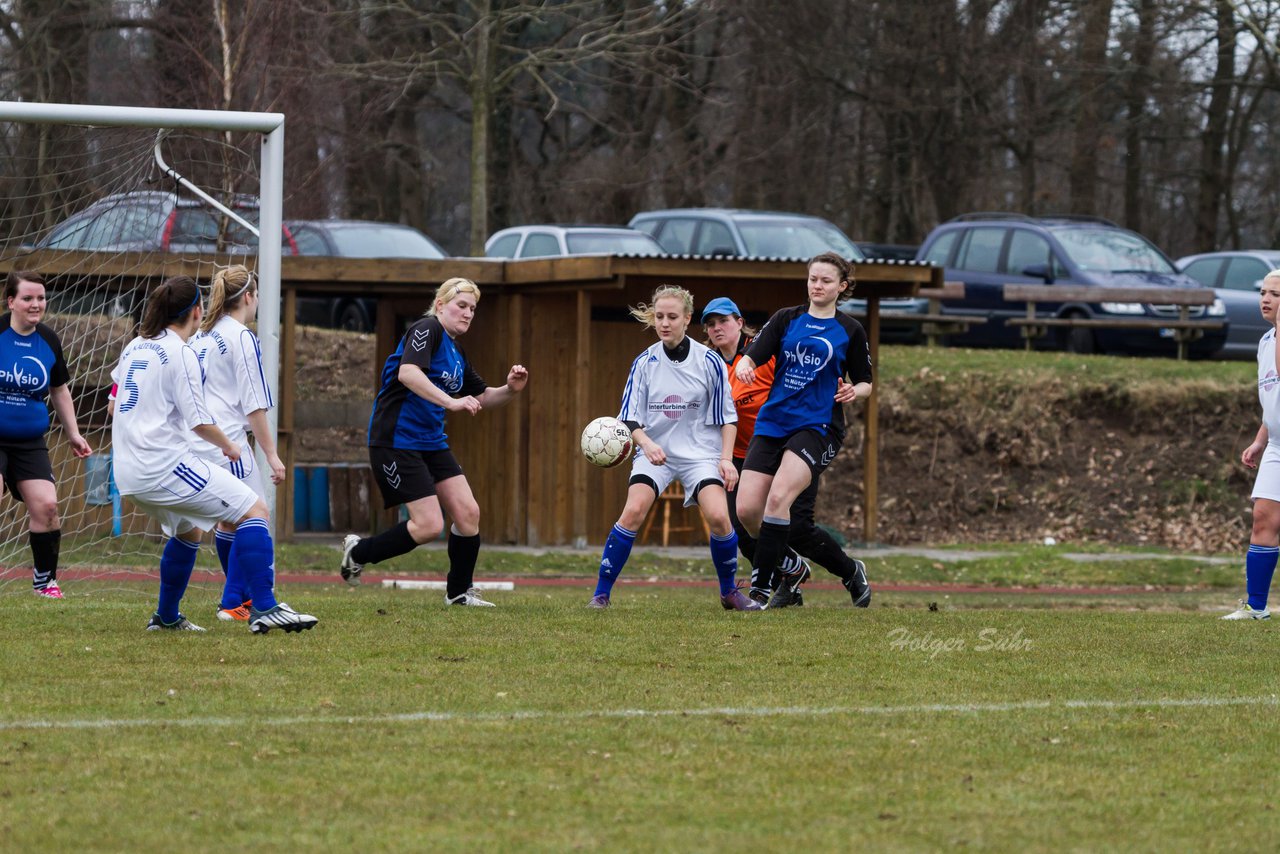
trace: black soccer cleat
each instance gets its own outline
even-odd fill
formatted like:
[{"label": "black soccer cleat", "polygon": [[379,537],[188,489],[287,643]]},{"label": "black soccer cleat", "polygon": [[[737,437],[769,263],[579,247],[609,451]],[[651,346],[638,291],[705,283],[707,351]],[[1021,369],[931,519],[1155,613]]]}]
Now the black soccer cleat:
[{"label": "black soccer cleat", "polygon": [[868,608],[871,602],[872,590],[867,580],[865,562],[854,558],[855,570],[848,578],[842,580],[842,584],[850,594],[854,607],[861,608]]}]

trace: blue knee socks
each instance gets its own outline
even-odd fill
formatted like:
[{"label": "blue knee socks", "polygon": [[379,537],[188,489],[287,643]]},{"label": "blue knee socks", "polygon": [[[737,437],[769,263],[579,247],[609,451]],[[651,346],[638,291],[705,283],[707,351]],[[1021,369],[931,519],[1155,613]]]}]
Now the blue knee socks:
[{"label": "blue knee socks", "polygon": [[732,531],[723,537],[711,536],[709,545],[711,554],[718,578],[721,597],[733,592],[735,588],[735,578],[737,566],[738,538],[736,532]]},{"label": "blue knee socks", "polygon": [[252,518],[238,525],[229,558],[232,573],[243,572],[255,611],[268,611],[277,604],[274,593],[274,556],[273,545],[265,519]]},{"label": "blue knee socks", "polygon": [[625,565],[638,533],[628,530],[615,523],[603,550],[595,595],[609,596],[612,588]]},{"label": "blue knee socks", "polygon": [[192,543],[174,537],[169,539],[163,550],[160,562],[160,589],[157,613],[163,622],[172,623],[180,618],[179,605],[187,587],[192,573],[199,548],[199,542]]},{"label": "blue knee socks", "polygon": [[246,580],[242,568],[237,564],[232,563],[230,557],[235,535],[219,529],[215,531],[215,548],[226,579],[219,608],[230,610],[238,607],[248,600]]},{"label": "blue knee socks", "polygon": [[1269,589],[1280,553],[1280,548],[1250,544],[1246,556],[1246,585],[1248,606],[1255,611],[1264,610],[1267,605]]}]

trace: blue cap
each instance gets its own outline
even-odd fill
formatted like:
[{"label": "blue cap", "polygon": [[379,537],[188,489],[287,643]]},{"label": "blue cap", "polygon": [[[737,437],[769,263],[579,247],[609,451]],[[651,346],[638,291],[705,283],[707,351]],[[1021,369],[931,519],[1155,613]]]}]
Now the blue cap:
[{"label": "blue cap", "polygon": [[705,324],[709,316],[714,315],[731,315],[741,317],[741,312],[736,304],[730,299],[726,297],[717,297],[709,302],[704,309],[701,316],[701,322]]}]

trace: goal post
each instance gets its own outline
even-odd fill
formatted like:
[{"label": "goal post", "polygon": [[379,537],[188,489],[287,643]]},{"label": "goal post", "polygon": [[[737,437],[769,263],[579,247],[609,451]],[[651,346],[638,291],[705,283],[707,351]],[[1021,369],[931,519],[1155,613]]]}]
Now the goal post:
[{"label": "goal post", "polygon": [[[46,175],[24,174],[22,170],[59,169],[58,162],[46,161],[44,140],[55,131],[19,131],[24,126],[77,126],[67,131],[83,134],[81,160],[72,168],[92,174],[63,176],[73,192],[59,194],[56,205],[32,189],[21,215],[8,216],[18,206],[10,199],[0,201],[0,239],[6,246],[3,259],[6,270],[23,268],[22,258],[39,246],[34,221],[46,230],[52,221],[72,216],[106,194],[138,192],[148,185],[157,183],[153,152],[158,155],[159,135],[169,132],[194,149],[199,145],[224,148],[223,158],[247,165],[242,174],[257,185],[258,230],[261,235],[280,236],[283,228],[284,115],[280,113],[37,103],[0,101],[0,137],[12,156],[23,133],[40,138],[40,154],[21,161],[10,155],[9,164],[0,168],[1,192],[24,181],[39,183]],[[263,366],[274,393],[279,396],[281,303],[281,239],[272,237],[256,240],[256,269],[260,292],[257,327],[262,349]],[[109,269],[116,272],[113,287],[126,288],[140,276],[119,259],[135,257],[120,249],[112,255],[102,254],[102,278]],[[0,561],[7,563],[26,549],[17,547],[11,525],[0,533]],[[276,529],[275,488],[268,475],[264,477],[273,535]],[[94,354],[95,376],[100,378],[104,360],[113,365],[119,350],[111,354]],[[105,142],[91,134],[130,133],[128,143]],[[208,174],[215,174],[218,156],[210,155],[197,163]],[[277,411],[273,409],[265,413],[273,435],[277,432]],[[226,263],[244,263],[254,268],[255,258],[232,258]],[[270,473],[260,449],[256,455],[261,472]],[[113,171],[113,157],[130,162]],[[70,501],[59,484],[60,505]],[[254,134],[262,136],[254,159]],[[176,178],[181,166],[172,174],[163,174],[165,181]],[[82,403],[77,400],[77,411],[83,423]],[[239,149],[232,143],[233,133],[240,142]],[[77,354],[67,352],[69,364]],[[63,507],[64,527],[69,514]],[[157,259],[165,265],[174,258]]]}]

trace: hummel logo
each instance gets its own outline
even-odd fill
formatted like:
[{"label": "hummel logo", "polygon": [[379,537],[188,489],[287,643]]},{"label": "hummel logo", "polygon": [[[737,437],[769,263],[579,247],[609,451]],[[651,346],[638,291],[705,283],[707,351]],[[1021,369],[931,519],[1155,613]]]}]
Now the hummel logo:
[{"label": "hummel logo", "polygon": [[389,485],[394,489],[398,489],[401,479],[398,473],[397,464],[394,462],[388,465],[383,465],[382,469]]},{"label": "hummel logo", "polygon": [[428,330],[415,330],[411,339],[410,344],[415,351],[420,351],[428,347],[430,335]]}]

